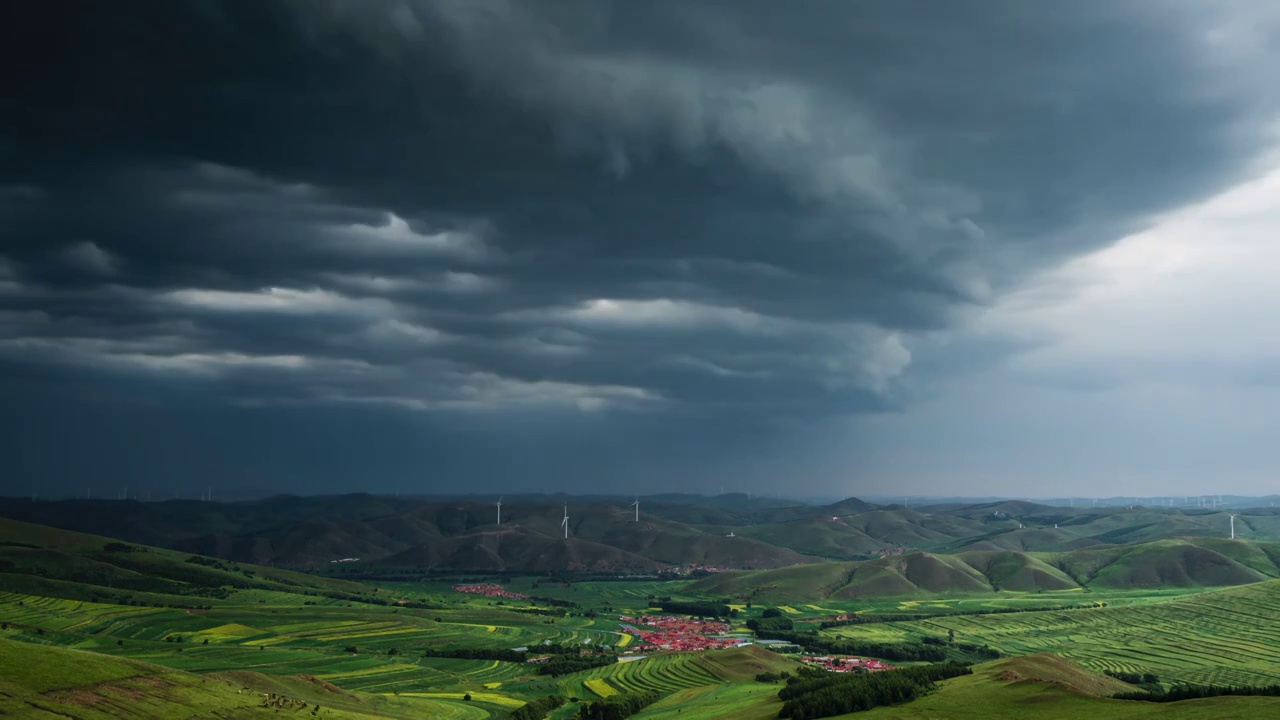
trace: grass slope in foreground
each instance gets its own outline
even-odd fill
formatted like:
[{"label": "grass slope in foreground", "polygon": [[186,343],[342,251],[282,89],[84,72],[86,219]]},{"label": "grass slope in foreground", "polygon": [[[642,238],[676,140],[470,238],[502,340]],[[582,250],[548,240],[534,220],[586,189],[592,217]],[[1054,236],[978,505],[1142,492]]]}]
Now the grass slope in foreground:
[{"label": "grass slope in foreground", "polygon": [[1243,585],[1280,577],[1280,544],[1213,538],[1159,540],[1130,545],[1113,545],[1062,552],[1028,552],[1009,550],[970,550],[953,554],[921,552],[857,562],[822,563],[766,570],[722,572],[690,583],[687,590],[704,595],[767,602],[859,601],[878,598],[932,598],[941,595],[976,595],[1009,592],[1120,591],[1146,589],[1222,587]]},{"label": "grass slope in foreground", "polygon": [[[1127,720],[1154,719],[1191,720],[1260,719],[1280,716],[1280,698],[1250,697],[1222,697],[1161,704],[1111,699],[1113,693],[1131,691],[1133,687],[1105,675],[1081,667],[1053,654],[1039,654],[1001,660],[976,666],[973,674],[939,682],[937,691],[911,703],[837,716],[844,720],[990,720],[1034,718],[1038,720]],[[764,720],[777,717],[782,704],[776,697],[780,685],[755,683],[691,689],[677,692],[633,717],[637,720]]]},{"label": "grass slope in foreground", "polygon": [[379,718],[427,717],[445,720],[478,720],[502,714],[500,708],[488,708],[484,703],[442,698],[399,698],[346,692],[310,677],[268,677],[256,673],[238,672],[201,676],[156,665],[71,649],[0,640],[0,716],[49,720],[72,718],[91,720],[122,718],[178,718],[201,717],[234,718],[279,717],[282,712],[298,717],[352,720]]},{"label": "grass slope in foreground", "polygon": [[1112,699],[1106,696],[1130,687],[1104,675],[1089,671],[1054,655],[1042,654],[1001,660],[976,666],[974,674],[942,681],[937,692],[908,704],[839,716],[851,720],[985,720],[1035,718],[1039,720],[1126,720],[1153,719],[1195,720],[1258,719],[1280,717],[1280,698],[1254,697],[1220,697],[1163,704]]}]

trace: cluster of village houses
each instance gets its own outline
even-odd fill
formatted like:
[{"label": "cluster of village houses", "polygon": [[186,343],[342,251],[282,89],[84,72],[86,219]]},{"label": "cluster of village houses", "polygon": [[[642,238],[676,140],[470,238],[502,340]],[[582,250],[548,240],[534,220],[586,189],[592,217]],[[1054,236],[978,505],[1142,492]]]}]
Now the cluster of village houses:
[{"label": "cluster of village houses", "polygon": [[499,598],[528,599],[528,596],[518,593],[507,591],[501,585],[492,583],[482,583],[478,584],[461,584],[452,586],[454,591],[464,593],[482,595],[488,597]]},{"label": "cluster of village houses", "polygon": [[[690,652],[741,646],[753,643],[751,636],[746,634],[732,634],[729,623],[674,616],[647,616],[633,617],[624,615],[619,618],[622,624],[622,630],[635,636],[642,644],[634,649],[643,651]],[[876,672],[893,668],[879,660],[854,657],[828,656],[802,656],[801,661],[834,672]],[[453,585],[453,591],[496,598],[529,599],[526,595],[505,590],[502,585],[491,583]],[[841,613],[827,620],[847,620],[853,616]],[[786,644],[779,641],[757,641],[760,645]],[[536,657],[534,661],[546,659]]]},{"label": "cluster of village houses", "polygon": [[894,668],[878,660],[855,657],[825,656],[800,656],[803,662],[820,667],[830,672],[876,672]]},{"label": "cluster of village houses", "polygon": [[746,644],[745,636],[729,636],[730,626],[723,622],[697,620],[672,616],[648,616],[638,617],[620,616],[623,630],[634,635],[651,649],[667,651],[696,651],[731,647]]}]

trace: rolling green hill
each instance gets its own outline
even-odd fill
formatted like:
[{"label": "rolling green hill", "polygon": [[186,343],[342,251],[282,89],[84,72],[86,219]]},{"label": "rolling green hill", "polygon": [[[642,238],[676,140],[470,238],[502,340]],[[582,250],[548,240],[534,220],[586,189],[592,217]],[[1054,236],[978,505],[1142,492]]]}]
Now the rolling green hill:
[{"label": "rolling green hill", "polygon": [[41,720],[139,718],[187,718],[197,716],[229,718],[281,717],[282,712],[291,716],[340,720],[412,717],[429,717],[453,720],[479,720],[505,714],[505,710],[520,703],[492,704],[481,700],[472,705],[450,698],[389,697],[345,691],[310,676],[267,676],[250,672],[231,672],[204,676],[138,661],[64,648],[14,642],[0,637],[0,715]]},{"label": "rolling green hill", "polygon": [[976,666],[974,674],[942,681],[937,692],[907,704],[839,717],[893,720],[985,720],[1035,718],[1050,720],[1166,720],[1217,720],[1273,717],[1280,712],[1280,698],[1258,697],[1222,697],[1162,704],[1111,699],[1107,696],[1133,688],[1107,676],[1082,668],[1055,655],[1038,654],[996,661]]},{"label": "rolling green hill", "polygon": [[1117,589],[1236,586],[1280,577],[1280,544],[1203,538],[1159,541],[1121,546],[1099,546],[1076,551],[1035,553],[1003,550],[964,551],[951,555],[916,553],[861,562],[830,563],[773,570],[722,573],[700,580],[689,587],[693,592],[765,601],[788,602],[832,598],[844,600],[880,597],[926,597],[940,595],[990,593],[1004,591],[1027,592],[1058,591],[1086,588]]},{"label": "rolling green hill", "polygon": [[951,630],[960,641],[987,643],[1011,655],[1052,651],[1092,669],[1131,672],[1155,672],[1164,683],[1259,685],[1280,683],[1280,668],[1275,647],[1280,646],[1280,581],[1269,581],[1161,601],[1123,606],[972,616],[938,616],[925,620],[840,627],[826,632],[848,638],[944,636]]},{"label": "rolling green hill", "polygon": [[[1280,712],[1280,698],[1260,697],[1222,697],[1161,704],[1113,699],[1109,696],[1135,688],[1098,672],[1086,669],[1054,654],[1035,654],[1021,657],[1004,659],[975,666],[973,674],[939,682],[937,691],[911,702],[836,717],[840,720],[882,719],[887,720],[1020,720],[1024,718],[1045,718],[1049,720],[1185,720],[1266,719]],[[719,688],[697,688],[677,692],[634,717],[641,720],[764,720],[777,717],[781,704],[776,697],[777,686],[730,685]]]},{"label": "rolling green hill", "polygon": [[369,586],[281,569],[228,562],[187,553],[127,543],[107,538],[0,518],[0,576],[5,590],[84,599],[131,597],[136,602],[200,605],[215,601],[234,589],[274,591],[343,599],[366,599],[371,593]]}]

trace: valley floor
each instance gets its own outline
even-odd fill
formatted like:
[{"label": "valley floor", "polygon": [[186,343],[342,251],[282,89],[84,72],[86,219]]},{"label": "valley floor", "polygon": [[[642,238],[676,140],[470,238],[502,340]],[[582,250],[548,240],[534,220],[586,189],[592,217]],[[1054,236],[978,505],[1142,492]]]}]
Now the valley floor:
[{"label": "valley floor", "polygon": [[[708,603],[729,614],[730,632],[750,641],[747,621],[774,621],[825,641],[856,641],[890,647],[943,648],[948,658],[981,662],[983,657],[962,647],[991,646],[1007,657],[975,666],[974,674],[941,681],[934,692],[912,702],[855,715],[861,718],[972,719],[983,718],[1280,718],[1280,698],[1222,697],[1163,704],[1111,699],[1112,694],[1135,689],[1101,672],[1156,673],[1163,688],[1180,683],[1258,685],[1280,682],[1280,580],[1226,588],[1128,589],[1026,593],[1009,592],[853,599],[792,597],[770,605],[698,593],[699,581],[555,581],[544,578],[504,578],[503,596],[456,592],[452,580],[364,584],[233,563],[71,533],[13,525],[2,549],[11,564],[0,583],[0,715],[26,718],[244,718],[263,717],[503,719],[528,702],[556,694],[572,701],[549,714],[556,720],[576,717],[582,704],[654,692],[658,700],[632,717],[651,720],[762,720],[779,716],[778,675],[801,673],[798,660],[755,645],[697,653],[645,653],[639,634],[619,618],[658,614],[663,603]],[[547,643],[569,649],[592,649],[629,660],[550,677],[535,662],[438,656],[442,653],[527,649],[534,658]]]}]

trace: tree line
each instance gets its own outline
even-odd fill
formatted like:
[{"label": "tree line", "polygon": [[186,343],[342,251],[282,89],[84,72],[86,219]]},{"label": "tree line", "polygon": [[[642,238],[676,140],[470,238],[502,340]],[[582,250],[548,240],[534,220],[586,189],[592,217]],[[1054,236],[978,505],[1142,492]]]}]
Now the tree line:
[{"label": "tree line", "polygon": [[778,695],[784,702],[778,717],[796,720],[809,720],[855,712],[911,701],[934,690],[936,681],[973,673],[967,665],[956,663],[946,663],[872,673],[833,674],[825,673],[819,677],[791,678]]},{"label": "tree line", "polygon": [[427,647],[424,651],[424,657],[507,661],[512,662],[525,662],[528,654],[519,651],[507,649],[465,648],[452,649],[448,650]]},{"label": "tree line", "polygon": [[557,694],[533,699],[510,714],[510,720],[542,720],[552,711],[564,705],[568,700],[564,697]]},{"label": "tree line", "polygon": [[1137,685],[1155,685],[1159,683],[1159,678],[1157,674],[1148,672],[1144,673],[1104,670],[1104,674],[1130,684]]},{"label": "tree line", "polygon": [[[795,644],[810,652],[868,656],[899,662],[945,662],[949,656],[944,647],[919,643],[897,642],[879,642],[842,638],[825,638],[814,632],[779,631],[757,630],[757,636],[763,639],[775,639],[784,640]],[[990,650],[993,655],[998,658],[998,652]]]},{"label": "tree line", "polygon": [[909,622],[925,620],[934,620],[948,617],[1033,612],[1066,611],[1074,610],[1095,609],[1108,606],[1105,602],[1064,606],[1060,605],[1021,607],[991,608],[978,610],[960,610],[952,612],[936,613],[856,615],[847,619],[823,621],[819,626],[822,630],[853,625],[895,622]]},{"label": "tree line", "polygon": [[1161,703],[1222,696],[1280,696],[1280,685],[1254,686],[1228,686],[1179,684],[1167,690],[1153,691],[1137,691],[1114,694],[1113,698],[1123,700],[1135,700]]},{"label": "tree line", "polygon": [[675,601],[668,599],[659,600],[658,607],[664,612],[704,617],[731,617],[731,608],[726,604],[702,601]]},{"label": "tree line", "polygon": [[626,693],[615,695],[603,700],[589,703],[583,703],[580,707],[578,717],[582,720],[622,720],[642,710],[646,707],[658,701],[662,696],[656,691],[645,691],[637,693]]}]

